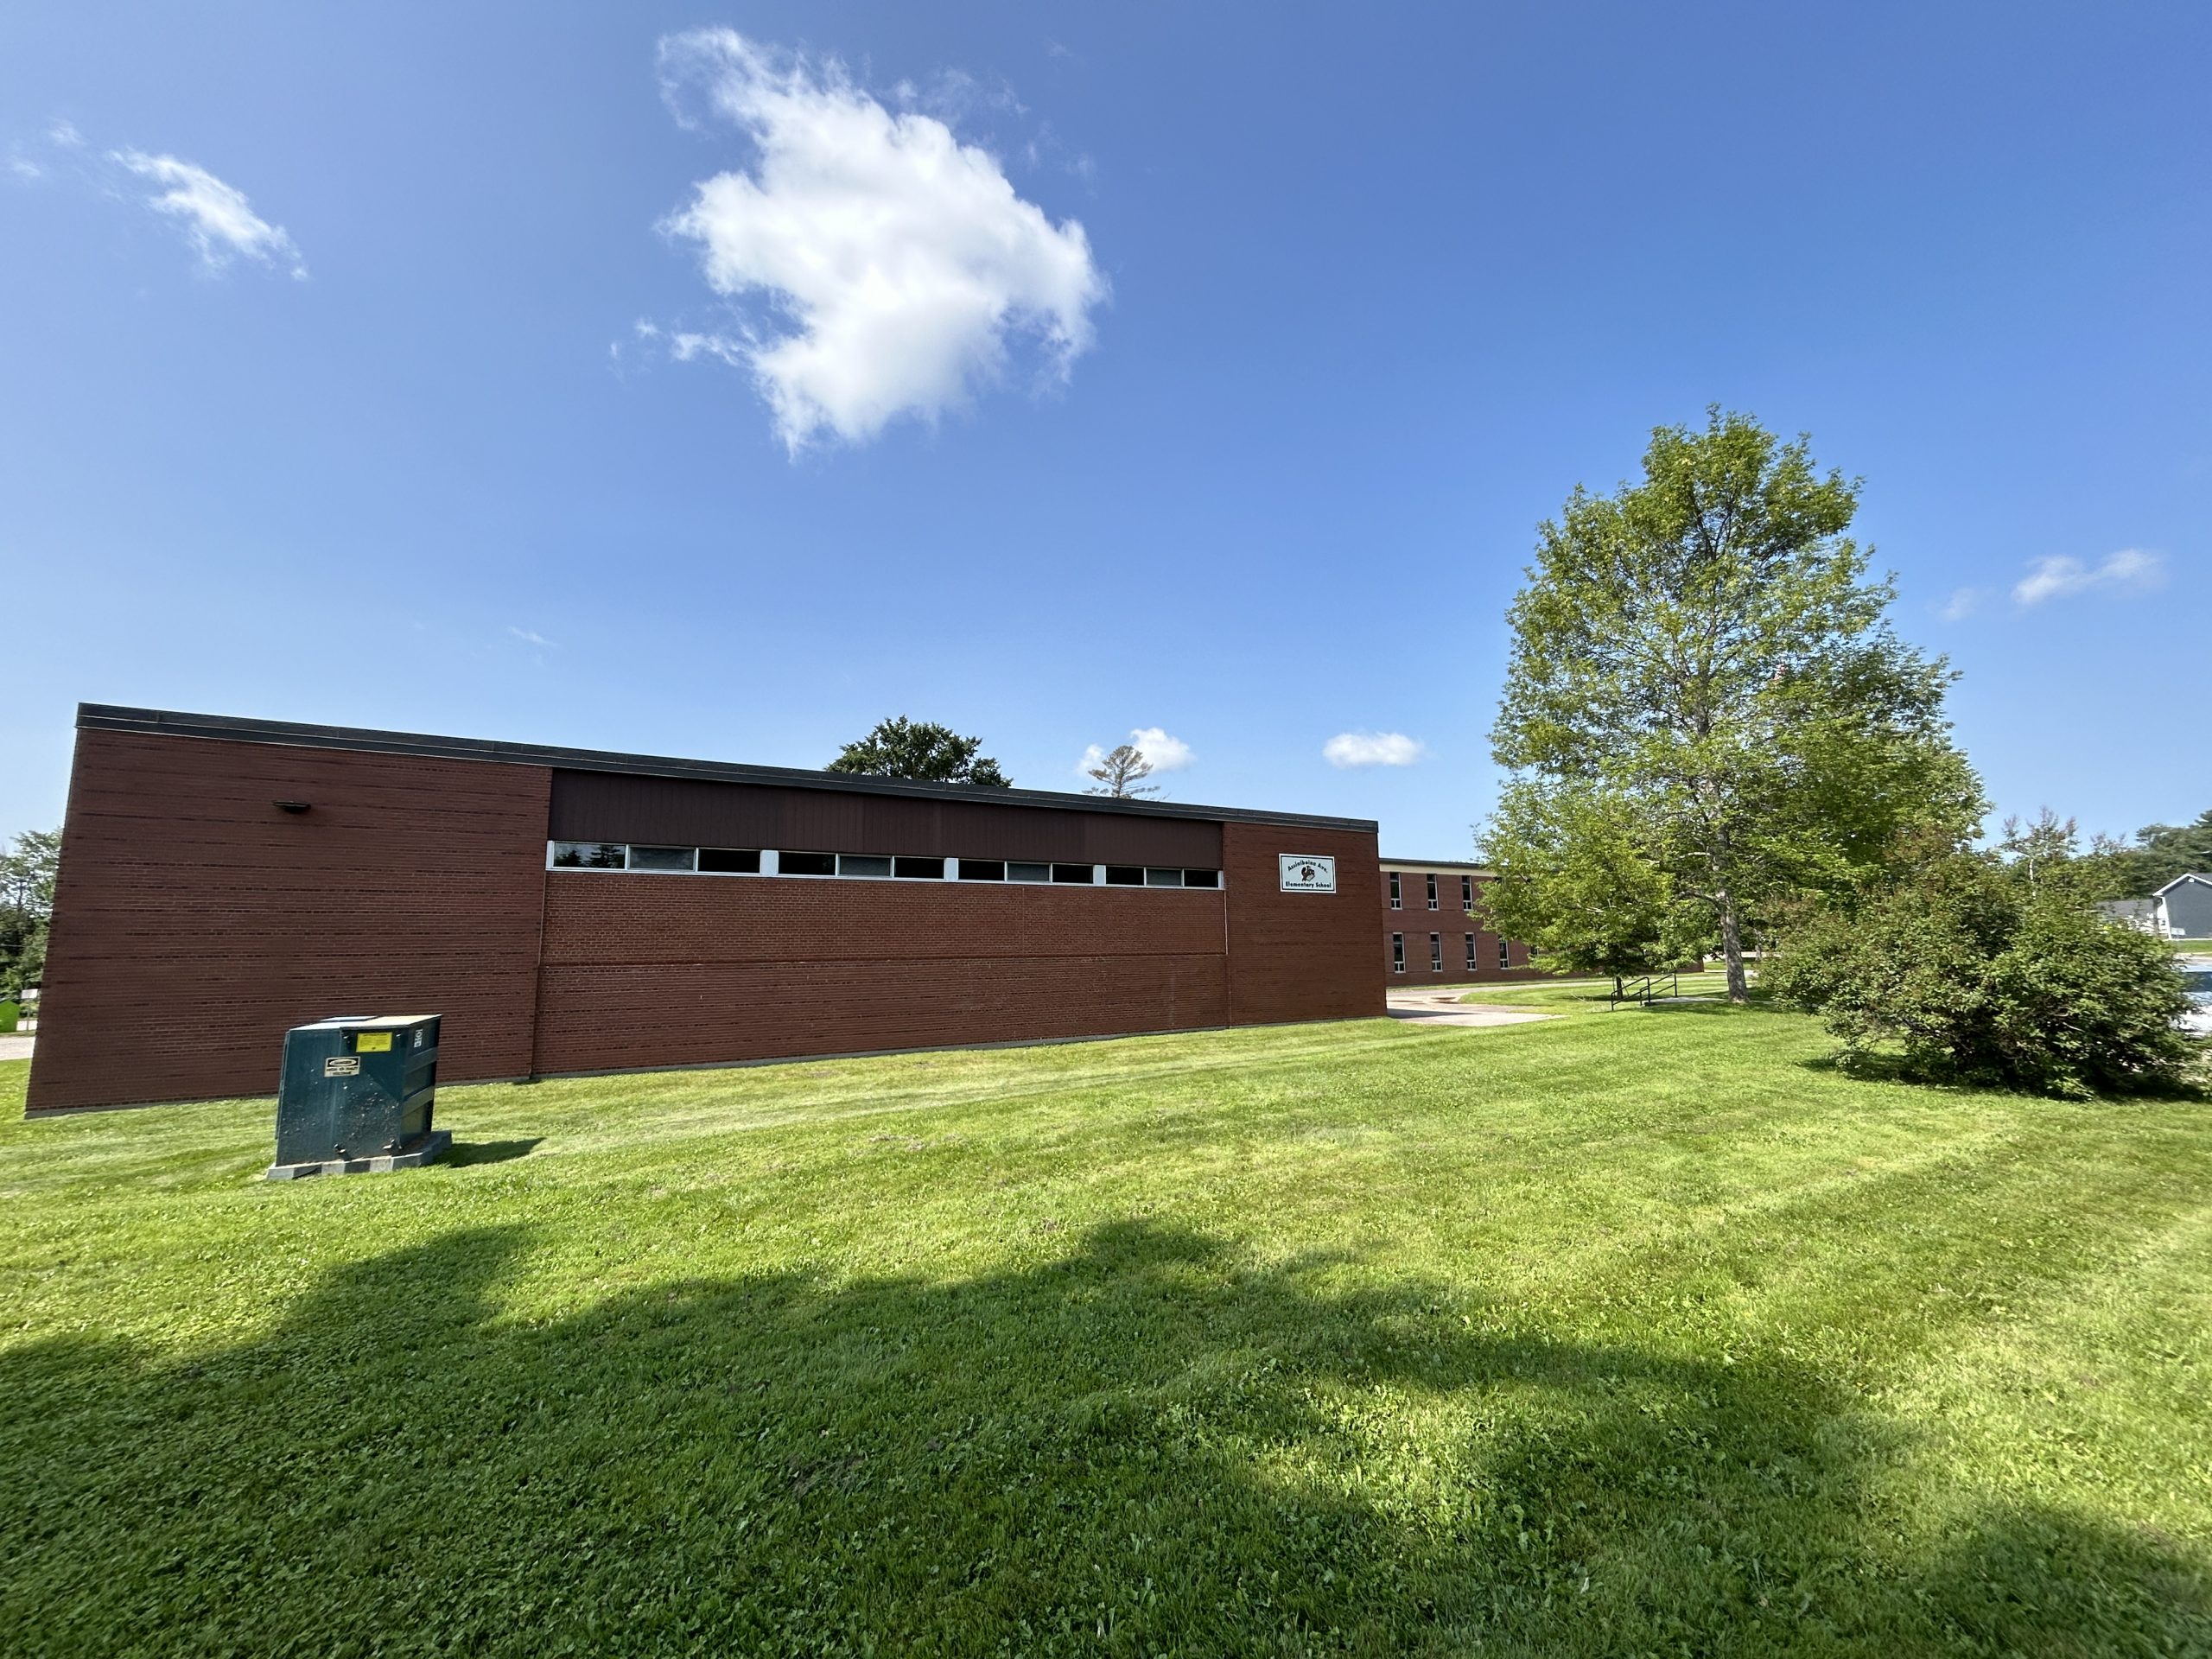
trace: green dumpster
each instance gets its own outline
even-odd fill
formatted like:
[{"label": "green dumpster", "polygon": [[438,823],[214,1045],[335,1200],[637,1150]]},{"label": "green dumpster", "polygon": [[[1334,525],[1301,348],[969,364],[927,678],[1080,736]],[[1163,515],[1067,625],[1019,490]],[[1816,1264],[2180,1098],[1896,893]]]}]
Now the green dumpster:
[{"label": "green dumpster", "polygon": [[267,1174],[276,1180],[317,1173],[348,1173],[410,1167],[431,1161],[450,1144],[450,1136],[432,1126],[442,1016],[388,1015],[338,1016],[293,1029],[286,1033],[277,1109],[276,1159]]}]

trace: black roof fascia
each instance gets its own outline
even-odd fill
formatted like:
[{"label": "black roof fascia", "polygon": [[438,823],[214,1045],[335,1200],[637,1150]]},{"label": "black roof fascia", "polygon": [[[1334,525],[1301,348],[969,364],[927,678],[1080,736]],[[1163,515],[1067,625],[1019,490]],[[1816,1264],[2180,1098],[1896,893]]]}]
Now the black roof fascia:
[{"label": "black roof fascia", "polygon": [[1373,833],[1377,821],[1175,803],[1132,800],[1077,793],[989,787],[536,745],[86,703],[79,704],[77,728],[546,766],[553,768],[925,798],[1217,822],[1256,823]]},{"label": "black roof fascia", "polygon": [[1493,867],[1483,862],[1463,861],[1401,859],[1385,855],[1379,858],[1379,865],[1386,870],[1393,867],[1415,870],[1428,869],[1457,869],[1490,873]]}]

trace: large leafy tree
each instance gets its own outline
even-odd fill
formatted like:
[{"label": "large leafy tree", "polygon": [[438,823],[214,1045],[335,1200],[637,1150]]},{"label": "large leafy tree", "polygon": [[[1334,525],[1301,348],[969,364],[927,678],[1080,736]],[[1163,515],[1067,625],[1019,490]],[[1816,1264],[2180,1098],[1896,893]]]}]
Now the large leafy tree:
[{"label": "large leafy tree", "polygon": [[1523,939],[1545,966],[1573,973],[1620,976],[1653,973],[1704,952],[1711,942],[1697,909],[1677,899],[1670,873],[1649,857],[1643,826],[1627,801],[1597,791],[1568,788],[1547,791],[1527,784],[1515,785],[1486,842],[1485,857],[1502,875],[1484,887],[1484,904],[1491,926],[1502,935]]},{"label": "large leafy tree", "polygon": [[[1484,839],[1503,908],[1550,890],[1564,903],[1592,862],[1631,844],[1660,910],[1650,942],[1703,932],[1719,943],[1732,1000],[1745,1001],[1746,943],[1792,897],[1849,882],[1890,855],[1901,837],[1931,826],[1962,837],[1980,811],[1980,791],[1942,717],[1949,670],[1900,641],[1885,618],[1894,589],[1868,576],[1868,553],[1846,535],[1857,505],[1857,483],[1815,469],[1806,439],[1783,444],[1749,416],[1713,409],[1702,431],[1672,426],[1654,431],[1639,480],[1600,497],[1578,487],[1559,518],[1541,526],[1536,563],[1513,605],[1510,679],[1492,736],[1494,756],[1511,774]],[[1608,826],[1602,836],[1557,835],[1553,826],[1580,821]]]},{"label": "large leafy tree", "polygon": [[27,831],[0,849],[0,995],[9,994],[41,977],[47,936],[52,913],[60,839],[59,830],[47,832]]},{"label": "large leafy tree", "polygon": [[981,739],[961,735],[940,723],[914,721],[902,716],[880,721],[866,736],[846,745],[826,769],[833,772],[997,787],[1012,786],[995,760],[980,754]]}]

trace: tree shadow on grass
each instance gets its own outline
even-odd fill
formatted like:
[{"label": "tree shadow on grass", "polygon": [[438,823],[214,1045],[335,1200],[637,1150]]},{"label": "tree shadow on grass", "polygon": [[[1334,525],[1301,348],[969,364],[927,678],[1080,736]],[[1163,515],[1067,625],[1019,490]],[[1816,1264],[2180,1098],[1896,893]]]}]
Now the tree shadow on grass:
[{"label": "tree shadow on grass", "polygon": [[1340,1262],[1256,1268],[1203,1236],[1135,1220],[1095,1230],[1058,1261],[975,1279],[758,1277],[639,1287],[554,1318],[505,1311],[494,1290],[532,1240],[523,1228],[466,1231],[359,1262],[305,1297],[268,1336],[186,1363],[111,1339],[56,1338],[17,1348],[0,1361],[0,1623],[16,1651],[612,1652],[1283,1653],[1751,1651],[2108,1653],[2204,1650],[2212,1636],[2202,1554],[2056,1511],[1980,1510],[1928,1529],[1885,1507],[1882,1478],[1907,1448],[1832,1384],[1784,1358],[1703,1359],[1475,1325],[1437,1285],[1344,1290]]},{"label": "tree shadow on grass", "polygon": [[2056,1107],[2091,1108],[2120,1103],[2135,1105],[2212,1103],[2212,1082],[2152,1082],[2124,1093],[2108,1093],[2086,1098],[2039,1092],[1993,1080],[1942,1076],[1892,1050],[1865,1049],[1853,1052],[1839,1050],[1796,1060],[1800,1068],[1858,1082],[1891,1084],[1961,1096],[1987,1095],[2040,1102]]}]

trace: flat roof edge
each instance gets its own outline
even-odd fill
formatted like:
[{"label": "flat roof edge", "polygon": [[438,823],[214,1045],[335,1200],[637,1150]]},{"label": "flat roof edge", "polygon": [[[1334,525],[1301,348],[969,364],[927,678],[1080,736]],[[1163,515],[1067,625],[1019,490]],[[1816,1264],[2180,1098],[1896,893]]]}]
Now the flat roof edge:
[{"label": "flat roof edge", "polygon": [[76,722],[78,730],[99,730],[544,766],[550,768],[757,785],[1166,818],[1257,823],[1376,834],[1378,821],[1180,803],[1130,800],[1071,792],[998,788],[548,746],[80,702]]},{"label": "flat roof edge", "polygon": [[1459,869],[1492,874],[1492,867],[1484,862],[1462,860],[1433,860],[1395,857],[1385,855],[1380,856],[1378,861],[1383,867],[1400,866],[1410,868]]}]

